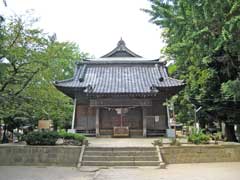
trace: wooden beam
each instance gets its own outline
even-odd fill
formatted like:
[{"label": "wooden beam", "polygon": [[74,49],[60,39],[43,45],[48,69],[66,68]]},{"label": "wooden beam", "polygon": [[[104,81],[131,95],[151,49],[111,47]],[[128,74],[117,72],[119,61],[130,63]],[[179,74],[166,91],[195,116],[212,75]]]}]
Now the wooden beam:
[{"label": "wooden beam", "polygon": [[96,108],[96,136],[100,136],[99,125],[99,118],[100,112],[99,108]]},{"label": "wooden beam", "polygon": [[152,106],[152,102],[151,99],[137,99],[127,98],[123,99],[119,98],[113,98],[109,99],[110,98],[106,99],[91,99],[90,102],[90,106],[93,107],[103,107],[108,106],[115,107],[130,106],[134,107],[145,106]]}]

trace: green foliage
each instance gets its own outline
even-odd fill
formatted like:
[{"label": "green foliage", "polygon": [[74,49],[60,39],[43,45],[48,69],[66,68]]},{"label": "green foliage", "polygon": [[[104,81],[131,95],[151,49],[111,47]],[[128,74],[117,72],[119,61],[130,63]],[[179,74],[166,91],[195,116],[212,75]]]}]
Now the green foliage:
[{"label": "green foliage", "polygon": [[240,100],[240,83],[239,79],[235,80],[230,80],[225,83],[222,84],[221,89],[222,94],[225,99],[228,100],[234,99],[234,101]]},{"label": "green foliage", "polygon": [[173,65],[168,66],[168,69],[169,75],[173,75],[177,70],[177,66],[175,64],[171,64]]},{"label": "green foliage", "polygon": [[203,133],[203,131],[201,130],[197,131],[199,130],[193,128],[192,131],[192,132],[188,137],[188,141],[195,144],[208,144],[210,140],[210,136]]},{"label": "green foliage", "polygon": [[18,141],[18,142],[23,141],[24,141],[24,134],[18,132],[14,132],[14,136],[16,136]]},{"label": "green foliage", "polygon": [[218,144],[218,141],[223,140],[223,136],[221,132],[218,132],[216,133],[211,136],[215,143],[216,144]]},{"label": "green foliage", "polygon": [[176,139],[178,138],[171,138],[170,145],[173,146],[181,146],[181,142],[178,140]]},{"label": "green foliage", "polygon": [[[0,47],[0,121],[3,121],[7,125],[9,130],[26,125],[36,125],[39,119],[49,119],[53,121],[54,128],[69,128],[72,114],[72,100],[54,88],[53,82],[56,80],[66,79],[72,77],[76,60],[80,60],[86,56],[86,54],[80,52],[79,48],[75,43],[69,42],[61,42],[57,41],[56,35],[50,35],[35,26],[35,24],[39,19],[33,18],[32,14],[28,13],[24,15],[18,15],[8,18],[0,24]],[[7,64],[2,64],[1,61],[2,57],[6,59],[10,62]]]},{"label": "green foliage", "polygon": [[198,117],[199,121],[202,126],[207,123],[211,123],[217,120],[227,123],[231,126],[234,124],[240,124],[240,115],[239,111],[240,105],[239,100],[239,92],[240,66],[239,60],[240,38],[239,34],[240,24],[240,1],[204,0],[195,1],[183,0],[150,0],[151,5],[151,9],[145,11],[151,15],[151,21],[163,29],[163,38],[165,39],[166,45],[164,52],[168,59],[174,60],[175,64],[170,66],[170,72],[177,78],[185,80],[186,84],[184,91],[180,94],[176,103],[176,116],[177,120],[184,121],[193,119],[191,103],[203,107]]},{"label": "green foliage", "polygon": [[24,136],[24,138],[22,139],[26,141],[28,145],[55,145],[58,138],[62,138],[66,140],[73,140],[79,142],[77,143],[73,143],[76,144],[82,143],[85,138],[85,136],[80,134],[74,133],[68,133],[64,131],[57,132],[55,131],[33,131],[35,132],[31,132]]},{"label": "green foliage", "polygon": [[57,132],[53,131],[37,131],[35,132],[31,132],[26,135],[25,136],[24,138],[28,145],[55,145],[57,140],[59,136]]},{"label": "green foliage", "polygon": [[80,134],[74,133],[69,133],[65,131],[61,130],[62,131],[58,131],[60,132],[58,133],[60,138],[67,139],[78,140],[76,141],[82,142],[85,138],[85,136]]}]

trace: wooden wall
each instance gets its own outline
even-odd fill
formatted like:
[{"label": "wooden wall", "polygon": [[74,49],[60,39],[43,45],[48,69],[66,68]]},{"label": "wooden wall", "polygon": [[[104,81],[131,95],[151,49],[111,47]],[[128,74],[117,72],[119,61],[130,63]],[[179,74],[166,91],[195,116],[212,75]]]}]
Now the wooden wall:
[{"label": "wooden wall", "polygon": [[[153,129],[151,130],[158,129],[166,129],[167,127],[167,113],[166,108],[167,107],[163,106],[163,101],[157,100],[153,100],[152,102],[152,106],[150,107],[146,107],[146,111],[145,118],[147,118],[147,129]],[[155,116],[159,116],[159,121],[156,121]]]},{"label": "wooden wall", "polygon": [[[162,105],[164,101],[158,100],[153,100],[152,102],[152,106],[146,107],[144,107],[146,111],[145,116],[147,120],[147,129],[166,129],[167,127],[167,118],[166,107]],[[77,105],[76,109],[76,113],[75,128],[79,130],[94,130],[96,127],[96,108],[94,107],[89,107],[89,105]],[[114,109],[100,108],[99,119],[100,130],[101,129],[113,129],[114,126],[120,126],[120,115],[118,115]],[[142,107],[136,107],[134,108],[130,108],[128,112],[123,116],[123,126],[129,126],[130,129],[143,129],[143,114]],[[159,121],[156,121],[155,116],[159,116]]]},{"label": "wooden wall", "polygon": [[[112,129],[114,125],[115,126],[119,126],[121,125],[120,118],[121,118],[120,115],[118,115],[114,109],[109,109],[101,108],[100,111],[100,129]],[[124,115],[123,116],[123,126],[129,126],[129,128],[134,129],[142,129],[142,111],[140,107],[135,107],[137,108],[132,108]]]},{"label": "wooden wall", "polygon": [[75,128],[81,130],[94,130],[96,126],[96,108],[87,106],[88,105],[77,105],[76,110],[76,115]]}]

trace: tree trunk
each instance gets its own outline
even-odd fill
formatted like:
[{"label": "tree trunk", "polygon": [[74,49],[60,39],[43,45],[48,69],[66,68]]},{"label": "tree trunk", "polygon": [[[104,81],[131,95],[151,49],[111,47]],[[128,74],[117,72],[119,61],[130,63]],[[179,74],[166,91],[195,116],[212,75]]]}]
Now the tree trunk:
[{"label": "tree trunk", "polygon": [[226,123],[225,124],[225,136],[227,141],[237,142],[237,139],[235,134],[234,125],[233,125]]},{"label": "tree trunk", "polygon": [[4,129],[2,143],[5,144],[3,143],[8,143],[9,142],[8,139],[7,133],[7,129],[6,125],[4,125]]}]

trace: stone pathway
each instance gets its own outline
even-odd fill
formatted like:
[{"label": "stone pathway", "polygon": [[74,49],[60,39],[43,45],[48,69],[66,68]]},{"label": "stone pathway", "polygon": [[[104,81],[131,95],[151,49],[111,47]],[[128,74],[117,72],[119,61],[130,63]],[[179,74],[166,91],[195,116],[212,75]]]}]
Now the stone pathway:
[{"label": "stone pathway", "polygon": [[[108,137],[110,138],[101,137],[95,138],[97,137],[88,137],[89,145],[91,147],[150,147],[154,146],[151,144],[156,140],[160,139],[159,137],[153,138],[114,138]],[[188,144],[187,138],[182,138],[177,140],[182,143],[183,146],[192,146],[195,144]],[[239,145],[239,143],[229,142],[219,142],[219,145]],[[171,139],[167,138],[161,138],[163,139],[163,143],[168,144],[171,142]],[[213,140],[209,145],[214,145],[214,144]]]},{"label": "stone pathway", "polygon": [[0,166],[0,180],[239,180],[240,174],[240,162],[236,163],[211,163],[189,164],[176,164],[168,165],[166,169],[152,168],[143,167],[141,168],[137,167],[131,168],[120,167],[116,168],[82,167],[80,169],[67,167],[39,167],[5,166]]},{"label": "stone pathway", "polygon": [[90,148],[91,147],[153,147],[152,142],[157,139],[159,138],[103,138],[101,137],[97,138],[93,137],[89,137],[88,139]]},{"label": "stone pathway", "polygon": [[169,165],[167,169],[147,168],[141,168],[131,169],[119,168],[103,169],[96,174],[94,179],[97,180],[239,180],[240,174],[240,163],[216,163],[210,164],[181,164]]},{"label": "stone pathway", "polygon": [[[88,138],[89,144],[89,146],[94,147],[150,147],[154,146],[151,144],[156,140],[160,139],[159,137],[153,138],[106,138],[100,137],[98,138],[94,137],[90,137]],[[163,142],[165,143],[169,143],[171,142],[170,139],[166,138],[163,138]],[[187,143],[187,139],[177,139],[182,143]]]}]

